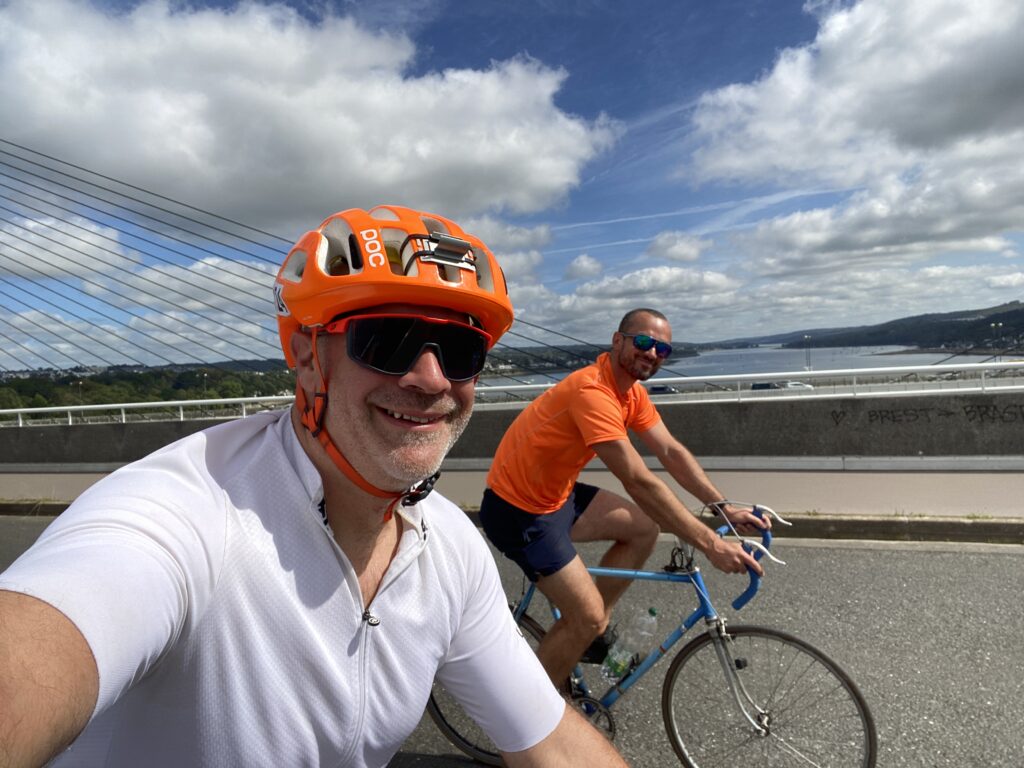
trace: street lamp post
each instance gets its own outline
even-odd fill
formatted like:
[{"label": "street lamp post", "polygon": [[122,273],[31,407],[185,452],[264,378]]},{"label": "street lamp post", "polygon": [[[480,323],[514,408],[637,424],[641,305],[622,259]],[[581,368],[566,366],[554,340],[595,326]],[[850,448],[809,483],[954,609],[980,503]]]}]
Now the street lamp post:
[{"label": "street lamp post", "polygon": [[805,334],[803,338],[804,338],[805,350],[805,370],[809,371],[812,370],[811,365],[811,356],[810,345],[811,335]]},{"label": "street lamp post", "polygon": [[[992,331],[993,341],[996,342],[996,348],[998,349],[1002,347],[1002,332],[1003,322],[994,322],[989,324]],[[993,358],[995,362],[1000,362],[1000,355],[998,352]]]}]

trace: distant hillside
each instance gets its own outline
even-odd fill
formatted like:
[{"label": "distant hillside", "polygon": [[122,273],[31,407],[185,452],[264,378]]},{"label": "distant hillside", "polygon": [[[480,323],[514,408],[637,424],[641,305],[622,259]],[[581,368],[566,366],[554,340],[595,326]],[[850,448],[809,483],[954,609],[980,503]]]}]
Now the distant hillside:
[{"label": "distant hillside", "polygon": [[[203,365],[187,364],[152,367],[128,366],[66,370],[0,371],[0,409],[164,400],[212,399],[287,394],[294,389],[294,376],[280,359],[225,361]],[[793,348],[816,347],[901,346],[955,351],[992,350],[1003,352],[1021,349],[1024,344],[1024,304],[1016,301],[990,308],[914,316],[871,326],[808,329],[781,334],[747,337],[709,344],[675,341],[673,359],[697,355],[700,349],[775,344]],[[572,370],[590,363],[608,345],[566,344],[553,347],[499,347],[491,351],[483,374],[514,377],[521,374]]]},{"label": "distant hillside", "polygon": [[773,335],[730,340],[722,345],[778,344],[790,348],[819,347],[844,347],[898,345],[931,349],[1016,348],[1024,338],[1024,305],[1018,300],[990,308],[920,315],[899,319],[876,325],[834,328],[815,328]]}]

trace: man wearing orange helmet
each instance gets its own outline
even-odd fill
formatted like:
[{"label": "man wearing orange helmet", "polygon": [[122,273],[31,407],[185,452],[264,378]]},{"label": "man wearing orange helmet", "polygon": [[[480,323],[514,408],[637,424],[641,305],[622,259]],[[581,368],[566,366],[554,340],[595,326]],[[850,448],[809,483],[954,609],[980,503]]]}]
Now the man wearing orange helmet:
[{"label": "man wearing orange helmet", "polygon": [[460,509],[430,491],[441,461],[469,419],[475,383],[487,351],[513,320],[502,271],[484,244],[444,217],[383,205],[332,215],[291,249],[274,286],[283,351],[297,378],[295,406],[287,412],[262,414],[202,431],[119,470],[85,492],[0,579],[0,766],[40,765],[71,744],[54,765],[95,766],[318,765],[385,766],[419,722],[435,675],[481,723],[512,765],[625,765],[606,740],[559,697],[512,621],[489,550]]}]

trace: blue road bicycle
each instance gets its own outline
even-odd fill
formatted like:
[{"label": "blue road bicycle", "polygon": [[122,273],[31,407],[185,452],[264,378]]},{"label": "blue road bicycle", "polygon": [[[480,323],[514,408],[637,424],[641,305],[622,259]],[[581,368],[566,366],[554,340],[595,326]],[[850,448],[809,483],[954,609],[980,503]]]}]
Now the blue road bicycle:
[{"label": "blue road bicycle", "polygon": [[[615,703],[697,624],[702,621],[706,630],[683,646],[670,663],[662,688],[662,715],[668,739],[682,764],[691,768],[711,768],[745,766],[872,768],[876,764],[877,738],[872,714],[857,686],[841,668],[824,653],[786,632],[754,625],[731,625],[714,607],[700,570],[694,563],[694,548],[680,543],[660,571],[588,567],[592,575],[691,585],[698,605],[644,659],[636,658],[630,671],[614,685],[604,682],[598,665],[579,664],[569,678],[573,703],[613,741],[617,729],[612,711]],[[492,742],[440,684],[436,682],[426,710],[444,735],[463,752],[485,765],[503,764]],[[529,612],[537,588],[531,583],[519,599],[509,604],[527,639],[535,649],[547,631]],[[770,552],[771,531],[763,531],[761,542],[742,538],[727,521],[717,533],[739,537],[758,560],[764,555],[781,564]],[[731,603],[738,611],[756,594],[762,579],[751,571],[748,588]],[[755,512],[789,524],[767,507],[723,501]],[[558,619],[558,610],[551,606],[552,617]],[[714,505],[703,511],[722,512]]]}]

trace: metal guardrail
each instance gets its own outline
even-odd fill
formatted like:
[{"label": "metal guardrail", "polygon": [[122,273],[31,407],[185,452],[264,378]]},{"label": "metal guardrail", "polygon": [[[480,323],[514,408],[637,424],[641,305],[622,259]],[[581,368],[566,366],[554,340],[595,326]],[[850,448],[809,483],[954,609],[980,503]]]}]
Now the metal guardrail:
[{"label": "metal guardrail", "polygon": [[[659,403],[691,403],[730,400],[749,402],[777,400],[781,398],[819,399],[842,397],[870,397],[1024,390],[1024,361],[844,369],[660,378],[648,380],[648,386],[667,389],[656,397]],[[291,404],[293,396],[280,396],[81,405],[38,408],[0,409],[0,427],[10,427],[61,424],[236,418],[260,411],[277,409]],[[505,407],[511,402],[528,399],[553,386],[555,382],[532,384],[494,384],[484,380],[476,389],[479,408]],[[804,384],[800,387],[756,388],[752,385],[793,382]]]},{"label": "metal guardrail", "polygon": [[206,419],[223,419],[243,417],[259,411],[270,410],[291,404],[294,396],[268,396],[225,399],[184,400],[82,405],[53,407],[13,409],[0,409],[0,426],[31,426],[49,424],[101,423],[136,421],[156,421]]},{"label": "metal guardrail", "polygon": [[[689,403],[710,401],[739,400],[746,402],[769,401],[784,398],[818,399],[842,397],[869,397],[940,394],[1016,390],[1024,389],[1024,361],[947,364],[823,370],[657,378],[645,382],[659,403]],[[532,397],[553,386],[555,382],[539,383],[477,388],[477,397],[484,404],[522,400],[524,396]]]}]

